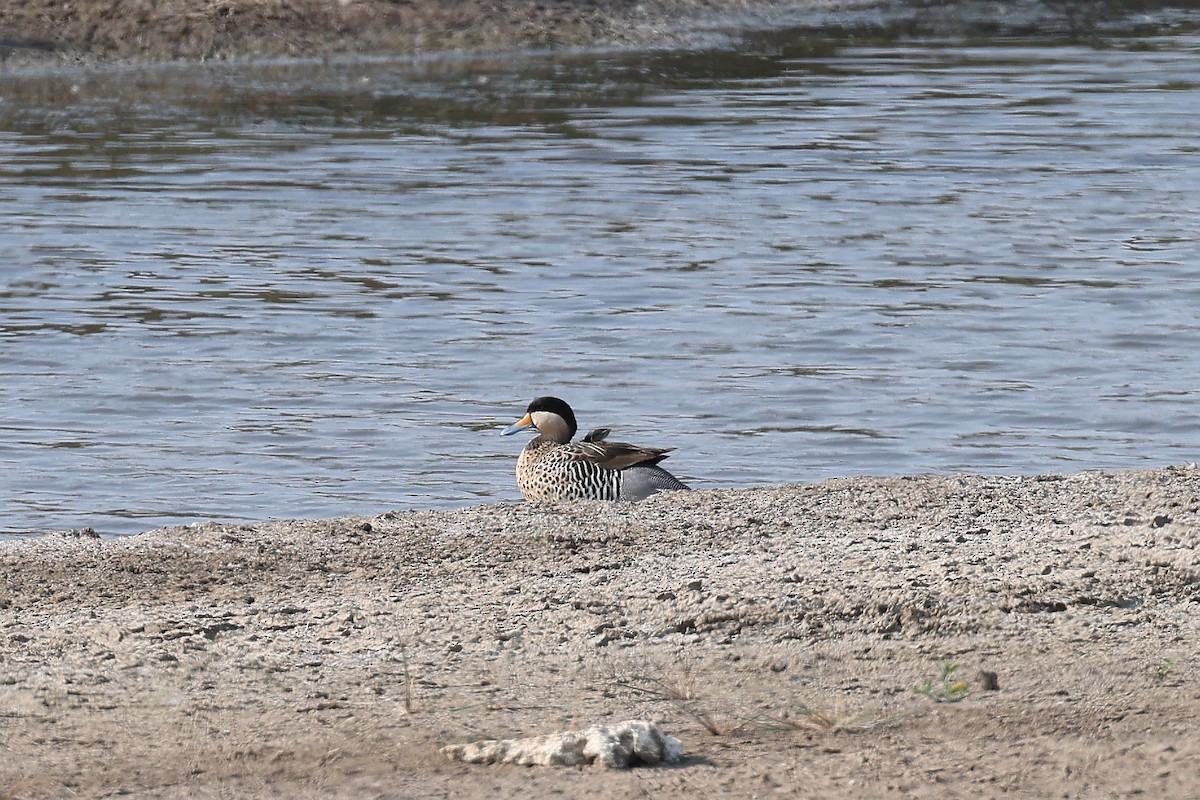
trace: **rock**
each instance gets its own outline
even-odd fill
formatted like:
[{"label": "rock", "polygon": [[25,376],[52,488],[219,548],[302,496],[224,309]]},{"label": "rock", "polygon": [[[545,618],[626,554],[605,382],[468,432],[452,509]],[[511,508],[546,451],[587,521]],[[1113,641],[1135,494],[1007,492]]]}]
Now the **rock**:
[{"label": "rock", "polygon": [[530,738],[503,740],[484,740],[462,745],[447,746],[441,750],[450,760],[484,764],[516,764],[530,766],[567,766],[598,763],[610,768],[624,769],[640,764],[674,763],[681,758],[683,751],[682,743],[677,739],[667,735],[654,723],[642,719]]},{"label": "rock", "polygon": [[100,534],[91,527],[86,527],[79,529],[63,530],[55,532],[56,535],[66,538],[81,539],[95,539],[97,540],[101,538]]}]

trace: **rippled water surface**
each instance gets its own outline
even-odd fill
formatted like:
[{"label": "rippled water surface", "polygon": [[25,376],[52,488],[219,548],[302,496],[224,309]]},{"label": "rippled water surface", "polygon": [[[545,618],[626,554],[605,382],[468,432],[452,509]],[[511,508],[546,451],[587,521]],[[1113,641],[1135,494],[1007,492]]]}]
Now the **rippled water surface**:
[{"label": "rippled water surface", "polygon": [[729,52],[541,56],[522,59],[111,70],[0,77],[0,348],[0,502],[8,535],[90,525],[107,535],[208,518],[236,520],[450,507],[518,498],[511,473],[522,440],[495,435],[537,394],[556,393],[573,403],[584,427],[612,426],[618,439],[679,448],[667,465],[698,487],[741,486],[848,475],[959,471],[1030,472],[1159,465],[1196,459],[1200,359],[1200,36],[1179,32],[1093,43],[842,40],[793,34],[753,37]]}]

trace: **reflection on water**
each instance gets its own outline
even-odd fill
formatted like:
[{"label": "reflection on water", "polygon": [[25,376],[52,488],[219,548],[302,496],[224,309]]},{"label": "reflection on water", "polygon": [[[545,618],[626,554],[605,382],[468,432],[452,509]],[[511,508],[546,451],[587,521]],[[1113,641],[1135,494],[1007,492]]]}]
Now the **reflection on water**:
[{"label": "reflection on water", "polygon": [[702,488],[806,480],[845,474],[967,470],[1018,472],[1152,465],[1195,458],[1200,299],[1195,211],[1200,205],[1200,40],[1191,27],[1167,35],[1088,42],[839,39],[800,32],[752,36],[735,51],[443,61],[117,69],[0,79],[1,342],[7,376],[0,391],[0,496],[6,533],[92,525],[107,535],[203,518],[244,519],[378,512],[391,507],[446,507],[518,497],[510,475],[520,443],[494,435],[536,394],[555,392],[573,402],[583,427],[610,425],[625,439],[678,448],[671,469]]}]

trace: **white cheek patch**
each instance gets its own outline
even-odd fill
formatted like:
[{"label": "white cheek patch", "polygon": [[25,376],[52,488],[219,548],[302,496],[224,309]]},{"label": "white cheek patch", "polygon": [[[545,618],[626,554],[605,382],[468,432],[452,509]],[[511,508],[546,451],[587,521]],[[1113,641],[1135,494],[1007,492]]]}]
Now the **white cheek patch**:
[{"label": "white cheek patch", "polygon": [[536,428],[542,433],[552,436],[564,436],[568,435],[569,431],[567,424],[559,415],[552,412],[540,411],[531,413],[531,417]]}]

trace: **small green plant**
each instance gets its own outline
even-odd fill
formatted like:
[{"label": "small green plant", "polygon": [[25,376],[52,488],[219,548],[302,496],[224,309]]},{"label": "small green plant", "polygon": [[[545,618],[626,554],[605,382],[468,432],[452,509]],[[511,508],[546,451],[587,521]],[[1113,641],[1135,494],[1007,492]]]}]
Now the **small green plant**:
[{"label": "small green plant", "polygon": [[1178,662],[1178,659],[1168,659],[1163,660],[1157,667],[1154,672],[1154,677],[1158,680],[1164,680],[1172,675]]},{"label": "small green plant", "polygon": [[916,689],[916,692],[936,702],[958,702],[967,697],[971,691],[969,683],[964,680],[956,679],[955,674],[958,670],[960,665],[947,660],[937,662],[939,673],[938,677],[928,679]]}]

